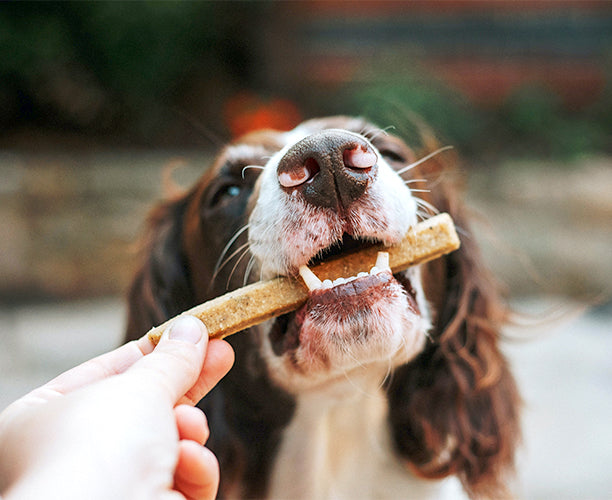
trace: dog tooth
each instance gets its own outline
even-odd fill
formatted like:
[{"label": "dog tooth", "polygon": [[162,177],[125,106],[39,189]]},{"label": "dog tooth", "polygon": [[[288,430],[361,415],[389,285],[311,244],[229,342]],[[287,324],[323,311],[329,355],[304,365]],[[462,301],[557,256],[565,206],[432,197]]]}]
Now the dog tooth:
[{"label": "dog tooth", "polygon": [[299,267],[299,273],[303,280],[306,285],[310,291],[315,290],[322,287],[322,282],[307,266],[303,265]]},{"label": "dog tooth", "polygon": [[389,264],[389,254],[386,252],[378,252],[376,264],[370,269],[370,272],[360,272],[355,276],[351,276],[346,278],[340,277],[332,281],[328,279],[322,281],[305,265],[299,267],[299,273],[307,287],[311,291],[318,289],[325,289],[348,283],[360,278],[377,274],[382,271],[390,269]]},{"label": "dog tooth", "polygon": [[376,261],[375,266],[376,267],[381,270],[390,270],[389,260],[389,256],[388,252],[378,252]]}]

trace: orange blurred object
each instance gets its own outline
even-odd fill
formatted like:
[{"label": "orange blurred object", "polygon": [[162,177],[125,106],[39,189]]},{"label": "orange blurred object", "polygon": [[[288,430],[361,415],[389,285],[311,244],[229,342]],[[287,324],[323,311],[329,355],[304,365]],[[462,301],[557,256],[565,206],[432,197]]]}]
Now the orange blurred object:
[{"label": "orange blurred object", "polygon": [[302,120],[298,107],[290,100],[278,98],[267,99],[249,92],[241,92],[230,98],[225,104],[224,110],[225,120],[234,139],[249,132],[261,129],[272,129],[284,131],[294,129]]}]

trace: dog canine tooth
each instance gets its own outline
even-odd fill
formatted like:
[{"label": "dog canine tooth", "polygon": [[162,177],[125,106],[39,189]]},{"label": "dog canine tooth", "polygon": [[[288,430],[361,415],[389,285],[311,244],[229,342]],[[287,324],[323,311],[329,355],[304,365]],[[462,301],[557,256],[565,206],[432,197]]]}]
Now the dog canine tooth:
[{"label": "dog canine tooth", "polygon": [[378,252],[376,261],[375,266],[376,267],[381,270],[390,270],[389,259],[389,253],[387,252]]},{"label": "dog canine tooth", "polygon": [[322,287],[322,282],[306,265],[302,265],[299,269],[299,273],[303,280],[306,285],[310,291],[318,289]]}]

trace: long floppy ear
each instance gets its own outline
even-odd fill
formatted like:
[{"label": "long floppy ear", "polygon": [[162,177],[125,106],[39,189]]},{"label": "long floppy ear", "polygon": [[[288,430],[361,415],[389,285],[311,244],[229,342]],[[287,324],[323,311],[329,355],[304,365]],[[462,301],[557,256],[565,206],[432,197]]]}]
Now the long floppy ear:
[{"label": "long floppy ear", "polygon": [[164,202],[156,207],[149,215],[142,253],[143,261],[135,276],[128,293],[128,313],[126,341],[137,339],[143,335],[152,327],[162,323],[169,318],[191,307],[195,303],[182,244],[183,220],[189,198],[189,194]]},{"label": "long floppy ear", "polygon": [[430,341],[418,357],[395,372],[388,386],[390,411],[389,417],[397,450],[408,462],[409,466],[417,475],[428,478],[438,478],[453,474],[460,478],[467,492],[474,498],[503,498],[508,495],[504,484],[513,470],[515,448],[520,436],[518,417],[519,396],[507,364],[498,347],[500,329],[508,314],[494,281],[483,265],[479,250],[470,233],[465,210],[459,199],[459,190],[449,178],[449,170],[439,158],[428,163],[414,178],[430,179],[432,193],[427,201],[438,208],[451,214],[461,234],[462,247],[445,258],[433,262],[424,269],[423,279],[434,316]]}]

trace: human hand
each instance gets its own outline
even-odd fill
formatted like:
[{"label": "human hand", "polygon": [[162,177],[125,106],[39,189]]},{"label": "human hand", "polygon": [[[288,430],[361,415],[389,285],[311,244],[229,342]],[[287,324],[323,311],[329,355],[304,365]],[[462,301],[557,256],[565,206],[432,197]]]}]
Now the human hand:
[{"label": "human hand", "polygon": [[193,406],[226,374],[233,362],[233,351],[225,341],[209,340],[204,327],[199,320],[188,316],[177,319],[156,347],[145,337],[79,365],[13,403],[0,416],[0,491],[6,500],[31,498],[62,499],[154,499],[215,498],[219,480],[218,462],[212,452],[202,446],[208,438],[208,428],[204,414]]}]

